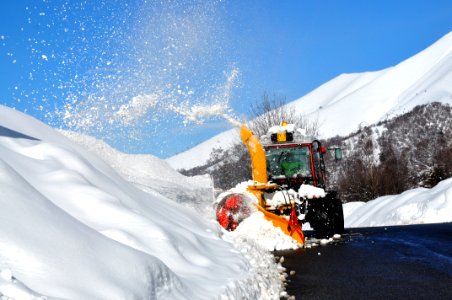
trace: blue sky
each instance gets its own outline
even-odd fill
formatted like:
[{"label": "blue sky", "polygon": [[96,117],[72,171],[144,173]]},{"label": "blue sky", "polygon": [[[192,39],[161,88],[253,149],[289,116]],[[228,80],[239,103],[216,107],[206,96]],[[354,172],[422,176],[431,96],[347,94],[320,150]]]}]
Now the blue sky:
[{"label": "blue sky", "polygon": [[[284,96],[289,100],[295,100],[339,74],[378,70],[394,65],[424,49],[452,30],[452,1],[360,1],[356,0],[344,1],[198,1],[194,0],[150,1],[142,0],[120,1],[89,1],[15,0],[0,3],[0,103],[28,113],[53,126],[76,130],[102,138],[122,151],[133,153],[150,153],[160,157],[167,157],[191,147],[213,135],[231,127],[227,122],[219,118],[208,119],[201,125],[184,121],[183,117],[169,110],[168,107],[180,107],[185,110],[195,105],[208,105],[217,99],[224,89],[227,77],[234,69],[240,72],[228,99],[232,114],[239,118],[247,118],[250,104],[259,99],[264,91]],[[119,124],[111,113],[138,95],[155,95],[163,104],[150,110],[133,124]]]}]

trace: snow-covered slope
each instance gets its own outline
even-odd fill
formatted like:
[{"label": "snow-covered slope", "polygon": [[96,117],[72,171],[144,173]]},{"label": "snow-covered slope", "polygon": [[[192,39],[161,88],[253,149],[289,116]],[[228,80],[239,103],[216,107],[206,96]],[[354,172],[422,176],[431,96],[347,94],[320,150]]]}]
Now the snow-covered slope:
[{"label": "snow-covered slope", "polygon": [[188,150],[178,154],[171,157],[166,160],[173,168],[177,170],[190,169],[199,166],[204,165],[208,160],[211,153],[213,149],[218,148],[226,149],[236,143],[240,141],[238,128],[232,128],[213,137]]},{"label": "snow-covered slope", "polygon": [[[239,284],[243,280],[250,280],[249,264],[243,256],[217,235],[218,227],[158,193],[149,194],[133,186],[102,160],[46,125],[19,112],[0,106],[0,271],[0,295],[19,297],[12,289],[17,288],[23,295],[18,299],[31,299],[33,295],[45,295],[51,298],[68,299],[177,299],[198,298],[211,299],[223,295],[239,293],[252,298],[256,295],[256,288],[245,289]],[[174,175],[157,165],[152,171],[170,177]],[[181,178],[168,178],[169,182],[179,181]]]},{"label": "snow-covered slope", "polygon": [[[322,138],[332,137],[336,135],[346,135],[356,130],[363,125],[370,125],[388,118],[411,110],[414,106],[434,102],[440,102],[452,104],[452,32],[451,32],[423,51],[395,66],[380,71],[350,74],[343,74],[322,85],[303,97],[288,104],[294,106],[299,113],[306,116],[313,121],[318,121],[320,125],[320,133]],[[187,169],[202,165],[206,162],[211,149],[220,145],[228,146],[235,133],[233,129],[213,137],[192,149],[169,158],[166,160],[176,169]]]},{"label": "snow-covered slope", "polygon": [[104,142],[95,138],[69,131],[60,131],[61,133],[87,150],[97,155],[129,182],[147,193],[153,194],[157,193],[166,197],[185,206],[195,210],[203,215],[213,214],[212,206],[213,192],[213,184],[209,175],[191,177],[187,177],[174,170],[168,163],[152,155],[140,154],[126,154],[115,149]]},{"label": "snow-covered slope", "polygon": [[357,129],[362,124],[370,125],[410,110],[417,105],[436,102],[452,103],[452,33],[449,33],[427,49],[393,67],[381,71],[361,74],[344,74],[323,85],[309,94],[291,103],[296,107],[298,112],[311,118],[318,118],[321,128],[321,132],[324,137],[331,137],[335,135],[346,135]]},{"label": "snow-covered slope", "polygon": [[439,182],[441,183],[431,189],[421,188],[412,189],[398,195],[383,196],[366,203],[362,202],[351,202],[344,204],[344,211],[345,227],[362,227],[383,226],[434,223],[452,222],[452,178]]}]

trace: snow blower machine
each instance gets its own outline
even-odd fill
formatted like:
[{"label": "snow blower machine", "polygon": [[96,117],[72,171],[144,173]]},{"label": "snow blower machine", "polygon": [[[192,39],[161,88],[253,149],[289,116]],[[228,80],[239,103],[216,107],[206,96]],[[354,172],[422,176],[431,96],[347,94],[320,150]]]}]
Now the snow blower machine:
[{"label": "snow blower machine", "polygon": [[[231,190],[220,194],[216,200],[216,217],[221,226],[230,231],[235,230],[239,223],[249,216],[254,206],[274,225],[293,238],[300,244],[304,244],[304,234],[302,230],[302,224],[308,221],[317,238],[330,237],[336,233],[342,233],[344,229],[344,220],[341,201],[337,197],[337,193],[333,191],[325,191],[326,183],[324,156],[328,151],[319,141],[308,137],[303,129],[296,129],[294,125],[283,122],[280,126],[272,126],[260,140],[250,131],[246,125],[241,126],[240,135],[250,154],[252,167],[252,181],[248,182],[244,191]],[[333,148],[336,160],[340,160],[342,155],[341,148]]]}]

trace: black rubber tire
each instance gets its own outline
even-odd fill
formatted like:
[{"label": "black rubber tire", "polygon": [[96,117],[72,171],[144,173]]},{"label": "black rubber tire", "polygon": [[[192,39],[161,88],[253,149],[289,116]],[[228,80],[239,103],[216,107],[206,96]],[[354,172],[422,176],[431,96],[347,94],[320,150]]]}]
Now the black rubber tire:
[{"label": "black rubber tire", "polygon": [[306,221],[310,223],[315,232],[315,236],[318,238],[325,238],[332,237],[335,233],[342,234],[344,231],[344,221],[342,205],[340,199],[327,197],[326,198],[310,200],[308,207],[308,212],[305,217]]},{"label": "black rubber tire", "polygon": [[339,199],[334,198],[332,201],[333,208],[331,212],[332,213],[333,229],[333,234],[340,234],[344,233],[344,222],[343,207],[342,203]]}]

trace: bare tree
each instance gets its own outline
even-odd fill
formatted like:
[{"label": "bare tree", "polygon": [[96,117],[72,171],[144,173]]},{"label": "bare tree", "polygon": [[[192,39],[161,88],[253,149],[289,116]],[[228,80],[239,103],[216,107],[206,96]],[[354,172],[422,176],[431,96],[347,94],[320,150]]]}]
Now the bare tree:
[{"label": "bare tree", "polygon": [[296,127],[306,129],[307,134],[311,136],[317,136],[319,128],[318,120],[309,120],[298,113],[293,104],[288,104],[285,96],[274,94],[271,96],[266,92],[264,92],[260,100],[251,105],[250,110],[250,114],[253,119],[250,126],[252,131],[259,137],[267,133],[269,128],[276,125],[280,125],[282,121],[292,124],[295,124]]}]

